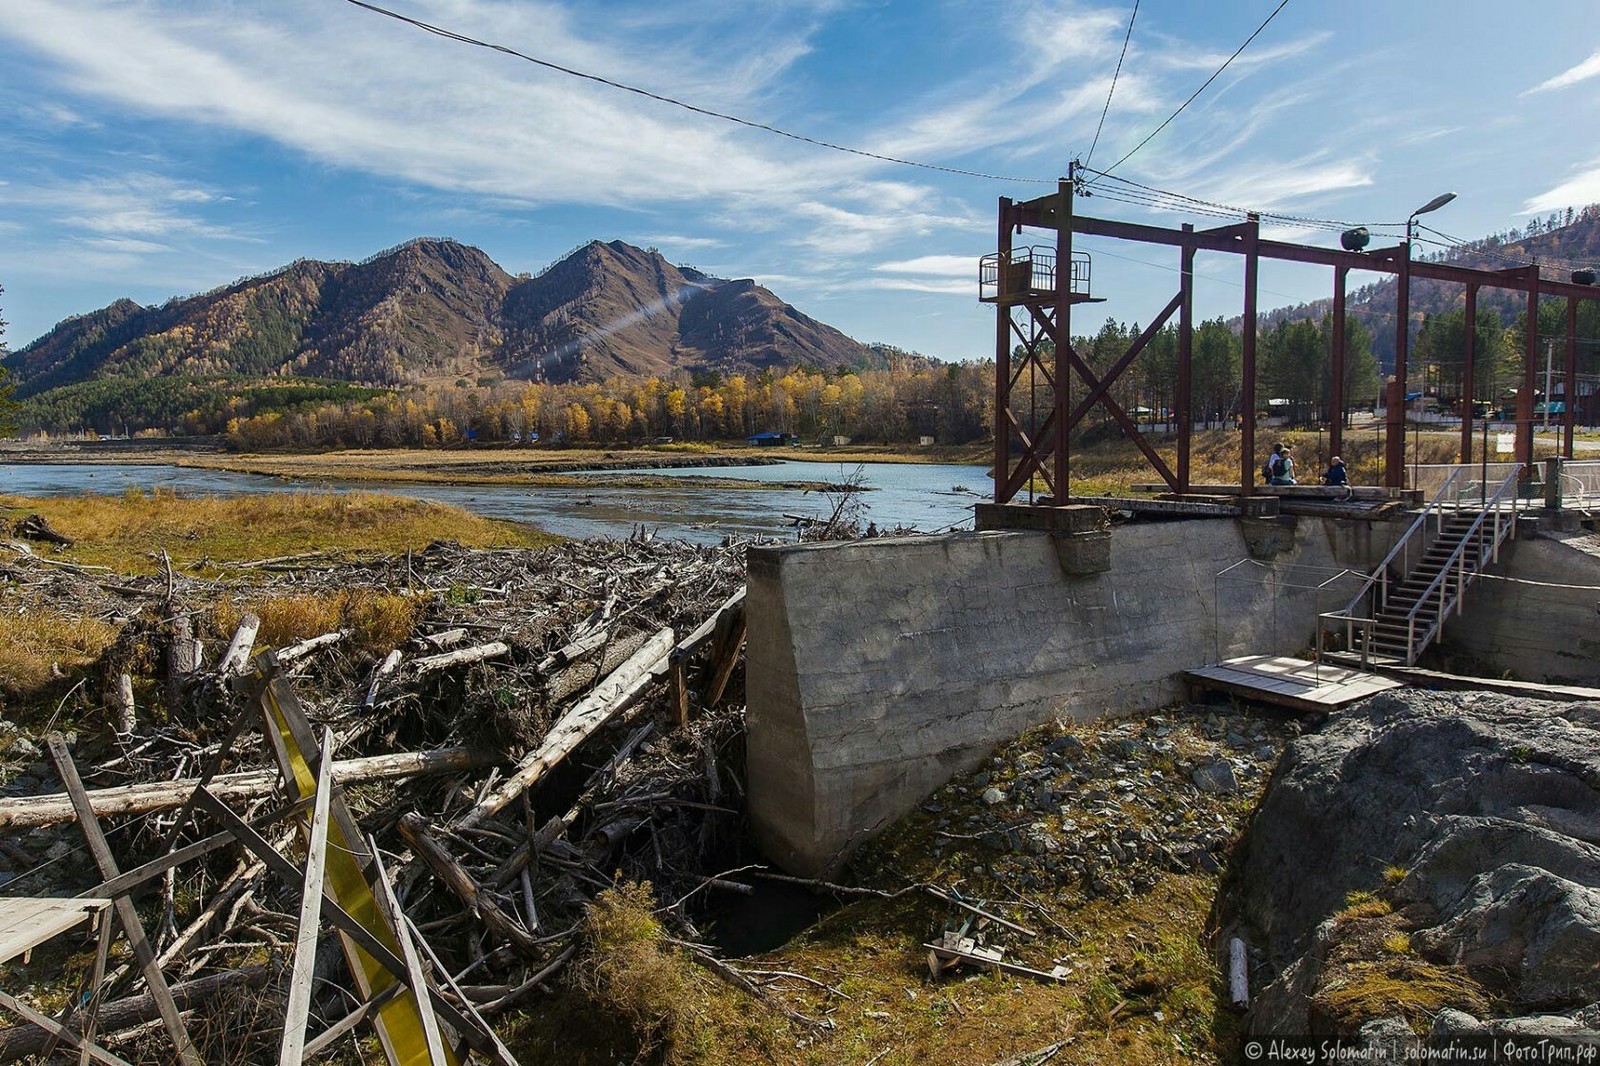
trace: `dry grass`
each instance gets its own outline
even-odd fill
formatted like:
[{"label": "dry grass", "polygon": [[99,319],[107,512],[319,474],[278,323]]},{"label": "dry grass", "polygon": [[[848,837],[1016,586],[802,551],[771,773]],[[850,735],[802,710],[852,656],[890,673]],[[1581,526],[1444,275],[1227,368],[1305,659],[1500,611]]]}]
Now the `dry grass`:
[{"label": "dry grass", "polygon": [[502,1034],[523,1062],[560,1062],[570,1066],[613,1066],[618,1063],[652,1063],[661,1066],[710,1066],[714,1064],[774,1062],[777,1039],[793,1039],[785,1022],[760,1003],[723,984],[694,964],[684,951],[671,943],[653,912],[655,904],[650,884],[622,884],[599,895],[587,910],[581,932],[582,950],[572,965],[568,985],[543,1009],[502,1028]]},{"label": "dry grass", "polygon": [[49,609],[33,608],[25,609],[9,608],[0,612],[0,689],[8,695],[24,699],[41,694],[56,680],[55,668],[67,674],[92,664],[115,639],[117,628],[98,619],[71,615]]},{"label": "dry grass", "polygon": [[556,539],[522,524],[484,518],[455,507],[402,497],[365,493],[268,493],[236,497],[181,496],[160,490],[147,494],[134,491],[118,496],[98,495],[34,499],[0,496],[0,516],[16,518],[28,513],[41,513],[56,529],[78,541],[60,557],[82,564],[103,565],[122,573],[157,573],[161,568],[160,551],[166,549],[175,565],[214,573],[234,562],[315,551],[394,554],[423,547],[435,539],[454,539],[472,547],[545,546]]},{"label": "dry grass", "polygon": [[262,622],[256,639],[258,646],[280,647],[336,630],[349,630],[355,645],[379,653],[399,645],[410,636],[423,603],[422,599],[367,589],[354,589],[329,593],[259,597],[238,602],[220,601],[212,609],[211,624],[214,632],[224,640],[233,633],[245,612],[256,614]]}]

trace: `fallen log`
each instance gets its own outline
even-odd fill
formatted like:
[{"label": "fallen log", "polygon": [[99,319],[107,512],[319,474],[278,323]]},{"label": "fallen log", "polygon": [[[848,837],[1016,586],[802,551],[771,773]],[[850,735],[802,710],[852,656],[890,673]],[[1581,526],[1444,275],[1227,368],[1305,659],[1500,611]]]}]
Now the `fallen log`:
[{"label": "fallen log", "polygon": [[[270,965],[251,965],[171,986],[172,997],[180,1011],[192,1010],[219,996],[243,988],[265,984],[274,970]],[[101,1040],[158,1017],[158,1007],[149,993],[115,1001],[100,1008],[96,1028]],[[0,1029],[0,1063],[12,1063],[27,1056],[40,1054],[52,1038],[43,1028],[29,1024]]]},{"label": "fallen log", "polygon": [[383,661],[375,670],[363,702],[363,706],[370,709],[375,704],[380,687],[384,679],[394,673],[402,659],[402,653],[398,648],[390,652]]},{"label": "fallen log", "polygon": [[218,677],[225,680],[233,674],[242,672],[249,659],[261,622],[260,618],[252,613],[245,613],[218,667]]},{"label": "fallen log", "polygon": [[503,642],[495,641],[486,644],[418,659],[413,663],[418,676],[454,665],[474,663],[507,654],[511,649]]},{"label": "fallen log", "polygon": [[277,659],[280,664],[289,663],[305,656],[318,649],[335,643],[348,636],[349,630],[341,629],[304,640],[277,651]]},{"label": "fallen log", "polygon": [[[332,767],[335,781],[345,784],[463,771],[492,765],[502,760],[497,753],[461,746],[449,748],[375,756],[336,761]],[[89,791],[88,796],[96,817],[144,814],[181,807],[201,782],[197,777],[146,783]],[[71,821],[75,817],[69,796],[63,792],[20,798],[0,799],[0,828],[28,828]],[[279,775],[276,769],[241,772],[215,776],[208,787],[225,801],[267,795],[279,785]]]},{"label": "fallen log", "polygon": [[454,823],[456,827],[469,828],[499,811],[523,793],[590,735],[634,702],[657,679],[656,668],[663,667],[675,641],[674,631],[669,627],[658,632],[555,724],[541,745],[522,760],[506,780]]},{"label": "fallen log", "polygon": [[542,954],[534,937],[518,922],[506,913],[495,901],[455,859],[448,850],[432,833],[432,826],[425,817],[415,812],[408,812],[399,819],[397,826],[401,835],[423,863],[458,897],[467,910],[480,919],[492,931],[508,942],[517,951],[527,957],[542,960]]},{"label": "fallen log", "polygon": [[63,547],[71,547],[75,541],[53,529],[44,517],[38,514],[32,514],[16,522],[14,529],[15,535],[23,538],[40,541]]}]

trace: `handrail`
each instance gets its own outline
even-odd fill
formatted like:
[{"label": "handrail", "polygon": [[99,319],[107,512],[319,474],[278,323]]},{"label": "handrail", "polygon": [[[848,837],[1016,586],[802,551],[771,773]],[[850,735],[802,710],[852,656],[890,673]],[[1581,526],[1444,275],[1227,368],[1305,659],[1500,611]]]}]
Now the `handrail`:
[{"label": "handrail", "polygon": [[1447,492],[1460,476],[1465,467],[1457,465],[1436,494],[1392,548],[1345,607],[1344,612],[1353,615],[1361,601],[1379,582],[1385,585],[1384,602],[1387,600],[1386,587],[1389,564],[1406,549],[1409,541],[1425,524],[1429,514],[1437,508],[1439,512],[1438,522],[1442,525],[1443,506],[1442,501],[1446,498]]},{"label": "handrail", "polygon": [[1496,516],[1495,529],[1491,544],[1480,550],[1476,565],[1481,570],[1490,554],[1496,551],[1512,527],[1512,523],[1506,523],[1503,528],[1499,520],[1502,497],[1517,484],[1521,468],[1508,475],[1493,495],[1481,505],[1481,509],[1449,557],[1440,567],[1432,582],[1417,597],[1406,617],[1407,633],[1407,665],[1413,665],[1417,653],[1416,618],[1419,611],[1437,589],[1439,593],[1439,613],[1423,637],[1424,646],[1441,627],[1450,607],[1458,605],[1465,586],[1464,568],[1457,576],[1457,596],[1446,605],[1444,583],[1491,512]]}]

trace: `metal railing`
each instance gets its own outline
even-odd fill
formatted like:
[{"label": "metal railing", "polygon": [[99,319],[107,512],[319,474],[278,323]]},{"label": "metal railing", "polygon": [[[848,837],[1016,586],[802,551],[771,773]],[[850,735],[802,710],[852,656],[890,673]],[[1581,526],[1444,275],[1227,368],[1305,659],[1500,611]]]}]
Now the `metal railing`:
[{"label": "metal railing", "polygon": [[[1512,471],[1484,505],[1429,585],[1418,597],[1406,615],[1407,653],[1406,665],[1410,666],[1441,629],[1451,607],[1461,614],[1463,597],[1470,576],[1479,573],[1485,566],[1498,561],[1499,547],[1514,528],[1517,498],[1515,494],[1519,471]],[[1418,642],[1417,636],[1418,613],[1437,592],[1438,608]],[[1478,552],[1469,572],[1467,549],[1477,539]],[[1483,535],[1485,524],[1491,515],[1493,519],[1492,534],[1485,543]],[[1455,569],[1454,592],[1449,594],[1451,569]],[[1511,517],[1502,520],[1507,511]]]},{"label": "metal railing", "polygon": [[[1390,606],[1392,574],[1401,582],[1413,571],[1413,553],[1419,563],[1431,542],[1428,520],[1432,519],[1432,538],[1441,534],[1447,521],[1469,511],[1478,513],[1470,530],[1480,530],[1485,514],[1495,514],[1493,552],[1498,559],[1498,547],[1515,523],[1501,523],[1500,515],[1507,507],[1514,513],[1519,501],[1515,493],[1521,470],[1520,464],[1492,464],[1503,469],[1504,477],[1492,496],[1478,483],[1470,483],[1479,492],[1464,491],[1472,474],[1481,472],[1481,467],[1458,465],[1450,468],[1439,483],[1434,495],[1342,610],[1319,614],[1318,653],[1320,658],[1326,622],[1344,630],[1346,651],[1357,649],[1356,631],[1360,629],[1360,657],[1364,667],[1370,658],[1373,625]],[[1408,642],[1408,665],[1413,665],[1417,647],[1414,640]],[[1460,555],[1470,533],[1464,536],[1451,560]],[[1417,602],[1426,601],[1427,592]]]},{"label": "metal railing", "polygon": [[1344,609],[1344,614],[1354,614],[1369,594],[1375,597],[1375,615],[1388,605],[1389,575],[1398,558],[1398,571],[1403,575],[1410,572],[1412,545],[1415,540],[1418,560],[1425,549],[1423,543],[1429,517],[1434,517],[1434,535],[1442,531],[1445,521],[1445,511],[1447,504],[1453,512],[1459,511],[1462,497],[1452,489],[1462,477],[1464,468],[1459,466],[1450,472],[1434,496],[1374,570]]},{"label": "metal railing", "polygon": [[[1013,248],[1009,254],[997,252],[984,255],[979,262],[980,301],[1014,300],[1033,295],[1053,293],[1056,286],[1057,266],[1055,249],[1043,246]],[[1069,262],[1068,292],[1086,296],[1090,291],[1091,260],[1087,252],[1074,251]]]}]

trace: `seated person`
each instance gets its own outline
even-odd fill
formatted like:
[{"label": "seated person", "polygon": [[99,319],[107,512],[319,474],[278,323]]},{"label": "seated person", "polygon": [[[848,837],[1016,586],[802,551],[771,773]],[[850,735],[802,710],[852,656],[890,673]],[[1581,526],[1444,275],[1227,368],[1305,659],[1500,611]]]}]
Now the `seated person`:
[{"label": "seated person", "polygon": [[1322,481],[1325,485],[1336,486],[1345,486],[1349,484],[1346,466],[1340,457],[1334,456],[1327,471],[1322,477]]}]

